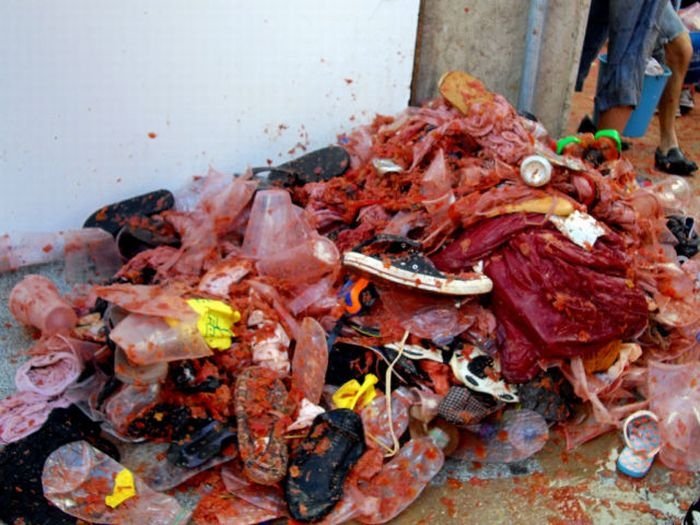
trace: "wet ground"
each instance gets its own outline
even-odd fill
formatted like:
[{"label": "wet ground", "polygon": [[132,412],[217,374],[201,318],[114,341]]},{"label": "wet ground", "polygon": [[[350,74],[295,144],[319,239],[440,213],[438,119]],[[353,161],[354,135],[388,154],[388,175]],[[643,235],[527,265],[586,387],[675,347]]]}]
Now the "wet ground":
[{"label": "wet ground", "polygon": [[[679,523],[687,508],[700,494],[700,474],[669,471],[657,462],[644,480],[634,480],[617,474],[615,467],[616,453],[623,447],[618,433],[608,434],[570,452],[565,452],[563,435],[553,429],[548,444],[534,458],[510,465],[482,465],[461,461],[450,461],[416,503],[391,523],[398,524],[538,524],[664,524]],[[12,286],[25,272],[0,275],[0,396],[4,397],[12,391],[14,369],[21,360],[21,350],[31,344],[31,334],[16,324],[7,311],[7,297]],[[630,140],[633,146],[624,154],[632,160],[641,175],[657,180],[665,176],[653,169],[653,154],[658,138],[658,126],[653,120],[645,137]],[[697,110],[676,120],[684,151],[692,158],[700,161],[700,95]],[[583,115],[591,112],[593,104],[593,85],[589,81],[583,93],[575,94],[568,131],[574,133]],[[700,195],[699,176],[690,179],[696,195]],[[50,276],[57,276],[56,270],[47,269]],[[589,78],[597,77],[595,69]]]}]

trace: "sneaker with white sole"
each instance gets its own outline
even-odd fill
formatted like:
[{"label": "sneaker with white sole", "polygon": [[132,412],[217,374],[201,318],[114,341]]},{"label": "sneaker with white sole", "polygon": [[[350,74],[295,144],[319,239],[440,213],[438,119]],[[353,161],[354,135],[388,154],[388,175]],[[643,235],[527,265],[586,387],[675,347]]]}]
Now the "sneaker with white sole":
[{"label": "sneaker with white sole", "polygon": [[379,278],[401,285],[435,293],[457,296],[483,294],[491,291],[493,283],[487,276],[476,272],[467,277],[442,273],[419,250],[420,245],[412,240],[394,236],[379,236],[343,254],[343,264]]}]

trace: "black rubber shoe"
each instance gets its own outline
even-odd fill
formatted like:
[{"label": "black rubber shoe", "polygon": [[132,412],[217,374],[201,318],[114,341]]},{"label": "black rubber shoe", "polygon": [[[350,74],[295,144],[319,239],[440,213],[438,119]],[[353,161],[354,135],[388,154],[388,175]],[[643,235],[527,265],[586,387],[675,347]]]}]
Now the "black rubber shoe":
[{"label": "black rubber shoe", "polygon": [[342,497],[344,482],[350,470],[359,459],[365,450],[363,425],[360,416],[350,409],[336,409],[319,415],[315,418],[307,436],[293,454],[284,484],[285,496],[291,516],[296,520],[304,522],[316,521],[328,514]]},{"label": "black rubber shoe", "polygon": [[102,207],[89,216],[83,224],[83,228],[94,227],[101,228],[116,237],[118,231],[135,218],[148,216],[171,209],[174,204],[174,196],[170,191],[162,189],[128,199]]},{"label": "black rubber shoe", "polygon": [[670,149],[664,156],[658,148],[655,152],[655,168],[660,171],[671,174],[683,176],[688,176],[693,174],[698,168],[697,164],[693,161],[686,158],[682,151],[676,147]]}]

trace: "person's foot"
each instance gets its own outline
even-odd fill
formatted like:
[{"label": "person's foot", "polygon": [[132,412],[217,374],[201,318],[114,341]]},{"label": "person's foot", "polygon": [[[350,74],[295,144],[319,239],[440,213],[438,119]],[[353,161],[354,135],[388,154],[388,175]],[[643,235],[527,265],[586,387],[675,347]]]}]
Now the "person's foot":
[{"label": "person's foot", "polygon": [[658,147],[655,153],[655,168],[663,172],[671,174],[685,176],[692,175],[694,171],[696,171],[698,167],[694,161],[687,159],[679,147],[672,147],[664,155]]}]

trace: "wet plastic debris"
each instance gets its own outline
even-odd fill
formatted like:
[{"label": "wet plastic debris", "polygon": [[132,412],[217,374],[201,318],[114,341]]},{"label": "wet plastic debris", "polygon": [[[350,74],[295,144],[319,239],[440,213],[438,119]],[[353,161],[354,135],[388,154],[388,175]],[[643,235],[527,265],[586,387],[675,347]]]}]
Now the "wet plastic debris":
[{"label": "wet plastic debris", "polygon": [[[696,213],[682,183],[641,187],[630,164],[593,137],[582,137],[586,153],[558,155],[545,131],[519,116],[505,99],[465,74],[451,74],[441,81],[442,98],[355,130],[334,145],[277,168],[231,176],[213,171],[153,210],[117,206],[119,231],[76,230],[85,247],[62,250],[71,278],[92,283],[63,298],[45,278],[31,277],[45,295],[32,308],[13,308],[17,321],[40,331],[16,382],[18,393],[0,403],[0,438],[14,446],[29,444],[52,409],[73,403],[119,446],[137,452],[118,464],[77,437],[55,446],[45,466],[44,494],[63,510],[92,522],[129,522],[132,512],[154,513],[153,523],[182,523],[190,514],[171,498],[174,489],[193,490],[200,500],[191,517],[194,523],[252,523],[282,517],[317,523],[387,523],[411,505],[451,457],[531,471],[555,424],[564,427],[570,447],[614,429],[643,403],[659,414],[663,440],[660,460],[678,470],[699,470],[695,375],[699,357],[698,261],[690,251]],[[4,269],[46,260],[30,239],[0,238],[0,264]],[[542,170],[535,180],[522,180],[521,165],[535,154]],[[27,307],[36,293],[22,295],[20,286],[14,299]],[[670,385],[680,389],[682,403],[668,394]]]}]

